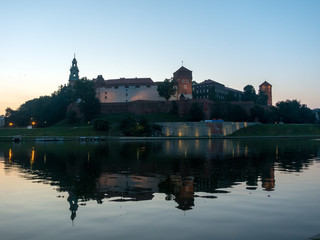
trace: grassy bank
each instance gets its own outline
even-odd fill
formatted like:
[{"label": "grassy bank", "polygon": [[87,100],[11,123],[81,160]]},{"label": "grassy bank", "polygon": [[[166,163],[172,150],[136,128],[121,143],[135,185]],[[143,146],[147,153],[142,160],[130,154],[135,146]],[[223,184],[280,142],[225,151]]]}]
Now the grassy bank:
[{"label": "grassy bank", "polygon": [[74,127],[68,126],[70,127],[59,127],[37,128],[32,129],[22,128],[1,128],[0,131],[0,137],[9,137],[19,135],[27,137],[38,136],[101,136],[106,135],[106,132],[102,132],[96,131],[90,126]]},{"label": "grassy bank", "polygon": [[93,128],[93,123],[95,119],[88,123],[79,123],[70,125],[65,120],[53,126],[48,127],[44,128],[35,128],[31,129],[23,128],[0,128],[0,137],[5,137],[5,138],[14,136],[19,135],[23,137],[30,137],[53,136],[73,137],[76,136],[121,136],[121,130],[117,127],[120,122],[127,117],[138,118],[144,117],[149,123],[158,122],[175,122],[184,121],[180,117],[174,114],[168,113],[158,113],[146,114],[138,116],[132,114],[124,113],[118,113],[116,114],[109,114],[98,117],[97,119],[107,120],[110,125],[109,131],[95,131]]},{"label": "grassy bank", "polygon": [[231,136],[237,137],[244,136],[248,137],[251,136],[303,136],[320,135],[320,125],[318,124],[259,124],[245,128],[243,128],[233,133]]}]

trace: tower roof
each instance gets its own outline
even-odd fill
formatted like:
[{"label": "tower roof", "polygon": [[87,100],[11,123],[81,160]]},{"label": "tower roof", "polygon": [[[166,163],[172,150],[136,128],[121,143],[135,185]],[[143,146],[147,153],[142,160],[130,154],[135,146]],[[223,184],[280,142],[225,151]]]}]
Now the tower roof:
[{"label": "tower roof", "polygon": [[273,86],[271,84],[266,81],[265,81],[258,87],[263,86]]},{"label": "tower roof", "polygon": [[183,66],[181,67],[175,72],[173,74],[174,79],[185,78],[192,79],[192,71],[188,69]]},{"label": "tower roof", "polygon": [[181,72],[192,72],[192,71],[188,69],[183,66],[181,67],[175,72],[173,73],[175,74]]}]

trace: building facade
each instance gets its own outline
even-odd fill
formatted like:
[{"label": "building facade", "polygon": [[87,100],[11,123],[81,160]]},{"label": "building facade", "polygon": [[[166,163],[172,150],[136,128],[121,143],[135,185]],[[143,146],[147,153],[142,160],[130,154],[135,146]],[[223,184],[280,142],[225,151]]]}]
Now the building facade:
[{"label": "building facade", "polygon": [[[102,75],[99,75],[93,80],[96,92],[96,96],[100,101],[102,103],[123,103],[141,100],[146,101],[164,101],[164,98],[159,96],[159,94],[157,90],[159,82],[155,82],[150,78],[122,78],[105,80]],[[213,101],[226,101],[241,102],[243,95],[243,91],[238,90],[226,87],[225,85],[210,79],[204,81],[198,84],[193,82],[192,71],[183,66],[173,73],[173,79],[177,93],[168,100],[202,99],[207,99]],[[74,56],[70,70],[69,83],[72,86],[79,78],[79,71],[76,58]],[[264,81],[259,87],[259,89],[265,92],[268,97],[268,105],[272,105],[272,85]]]},{"label": "building facade", "polygon": [[242,91],[241,91],[226,87],[222,84],[217,82],[210,79],[209,79],[193,86],[193,95],[195,99],[209,99],[213,101],[241,101],[243,93]]},{"label": "building facade", "polygon": [[175,95],[175,99],[177,100],[182,99],[192,99],[192,71],[182,66],[182,67],[177,70],[173,75],[173,79],[175,82],[175,83],[177,90]]},{"label": "building facade", "polygon": [[125,78],[104,80],[101,74],[95,79],[93,79],[95,85],[97,98],[99,99],[101,103],[129,102],[138,100],[142,100],[163,101],[165,98],[160,97],[157,90],[157,83],[153,82],[152,78]]},{"label": "building facade", "polygon": [[265,81],[266,82],[264,82],[259,86],[259,90],[264,92],[268,97],[268,101],[267,102],[268,106],[272,106],[272,85]]}]

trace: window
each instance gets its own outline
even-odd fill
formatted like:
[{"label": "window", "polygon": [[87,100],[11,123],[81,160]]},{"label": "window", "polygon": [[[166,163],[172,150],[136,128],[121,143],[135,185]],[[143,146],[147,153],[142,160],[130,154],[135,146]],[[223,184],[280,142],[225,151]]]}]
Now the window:
[{"label": "window", "polygon": [[126,96],[128,96],[128,93],[126,93]]},{"label": "window", "polygon": [[135,88],[140,88],[140,86],[138,85],[136,85]]},{"label": "window", "polygon": [[150,88],[152,86],[148,85],[147,84],[147,88]]},{"label": "window", "polygon": [[105,96],[105,99],[107,99],[107,96]]},{"label": "window", "polygon": [[184,85],[184,89],[187,89],[187,85]]},{"label": "window", "polygon": [[118,89],[118,86],[113,87],[116,89]]},{"label": "window", "polygon": [[107,91],[105,91],[105,95],[107,95]]},{"label": "window", "polygon": [[186,82],[184,81],[186,80],[182,79],[182,83]]},{"label": "window", "polygon": [[125,88],[129,88],[129,86],[125,86]]}]

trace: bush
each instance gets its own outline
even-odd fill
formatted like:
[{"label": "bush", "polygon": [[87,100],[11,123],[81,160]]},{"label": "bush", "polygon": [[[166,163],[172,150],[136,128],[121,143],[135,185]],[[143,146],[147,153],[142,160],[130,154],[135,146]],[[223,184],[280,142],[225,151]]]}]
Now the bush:
[{"label": "bush", "polygon": [[67,122],[70,124],[73,124],[79,121],[79,119],[77,117],[77,113],[74,111],[68,111],[66,115]]},{"label": "bush", "polygon": [[152,130],[151,126],[150,125],[145,118],[141,118],[140,120],[135,119],[131,117],[126,117],[126,118],[122,120],[120,124],[120,128],[122,132],[125,136],[151,136]]},{"label": "bush", "polygon": [[98,131],[107,131],[109,129],[109,125],[108,121],[104,120],[95,120],[94,123],[93,128]]}]

